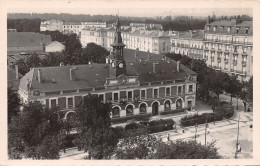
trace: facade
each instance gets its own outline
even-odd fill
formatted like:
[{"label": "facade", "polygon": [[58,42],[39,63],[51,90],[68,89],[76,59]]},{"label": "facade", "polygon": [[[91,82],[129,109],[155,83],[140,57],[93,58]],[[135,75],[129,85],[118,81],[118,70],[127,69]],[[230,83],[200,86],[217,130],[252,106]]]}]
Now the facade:
[{"label": "facade", "polygon": [[54,41],[52,42],[45,47],[45,52],[48,52],[46,53],[51,52],[61,52],[65,50],[65,45],[64,45],[61,43],[57,41]]},{"label": "facade", "polygon": [[20,78],[22,78],[22,76],[18,71],[18,65],[15,65],[15,68],[11,67],[13,66],[8,65],[7,68],[7,77],[8,89],[9,87],[12,91],[16,91],[18,90]]},{"label": "facade", "polygon": [[106,47],[107,45],[107,40],[106,35],[107,37],[107,33],[106,29],[102,28],[95,28],[87,27],[83,29],[82,30],[80,36],[80,41],[83,47],[86,47],[88,43],[95,43],[101,46]]},{"label": "facade", "polygon": [[63,21],[62,21],[58,19],[50,19],[52,20],[41,21],[40,27],[40,31],[57,31],[62,32],[63,25]]},{"label": "facade", "polygon": [[106,22],[81,22],[82,25],[84,25],[84,27],[89,27],[102,28],[106,28],[107,26]]},{"label": "facade", "polygon": [[111,45],[112,47],[111,53],[107,58],[107,64],[93,64],[70,66],[44,67],[34,68],[21,79],[18,91],[22,101],[25,102],[36,100],[40,101],[48,107],[53,107],[57,105],[65,112],[65,118],[72,114],[75,107],[79,104],[83,97],[90,93],[98,95],[104,101],[112,102],[112,118],[133,117],[136,115],[145,114],[157,115],[165,111],[173,111],[195,106],[196,92],[196,80],[197,74],[174,60],[158,59],[158,55],[147,52],[143,52],[135,50],[124,49],[125,45],[121,35],[120,24],[118,19],[116,25],[114,41]]},{"label": "facade", "polygon": [[130,27],[135,28],[139,30],[163,30],[163,28],[161,24],[153,24],[139,23],[130,23]]},{"label": "facade", "polygon": [[204,32],[202,31],[189,31],[182,33],[180,32],[176,35],[171,37],[171,51],[172,53],[185,55],[192,58],[199,59],[203,59],[203,44]]},{"label": "facade", "polygon": [[203,53],[204,58],[208,66],[214,68],[214,69],[223,71],[228,73],[237,75],[241,81],[248,80],[253,74],[252,65],[253,67],[253,30],[252,21],[245,21],[239,24],[236,24],[236,21],[214,21],[214,22],[206,24],[205,28],[204,49]]},{"label": "facade", "polygon": [[83,23],[77,22],[64,22],[63,24],[62,33],[65,34],[72,34],[74,33],[78,35],[84,27],[85,26],[81,24]]}]

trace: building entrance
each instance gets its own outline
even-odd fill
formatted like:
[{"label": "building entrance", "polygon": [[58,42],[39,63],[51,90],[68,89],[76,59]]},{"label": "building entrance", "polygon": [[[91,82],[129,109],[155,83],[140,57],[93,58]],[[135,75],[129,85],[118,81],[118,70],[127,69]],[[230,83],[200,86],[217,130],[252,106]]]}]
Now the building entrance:
[{"label": "building entrance", "polygon": [[158,106],[159,108],[158,102],[154,102],[152,105],[152,115],[154,116],[158,115]]}]

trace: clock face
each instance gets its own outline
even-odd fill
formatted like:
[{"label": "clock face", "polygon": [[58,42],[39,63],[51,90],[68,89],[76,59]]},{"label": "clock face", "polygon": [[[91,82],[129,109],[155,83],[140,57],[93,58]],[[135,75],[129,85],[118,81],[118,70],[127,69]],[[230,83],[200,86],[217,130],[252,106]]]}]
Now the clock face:
[{"label": "clock face", "polygon": [[120,63],[119,66],[121,68],[123,68],[124,64],[123,66],[123,63]]}]

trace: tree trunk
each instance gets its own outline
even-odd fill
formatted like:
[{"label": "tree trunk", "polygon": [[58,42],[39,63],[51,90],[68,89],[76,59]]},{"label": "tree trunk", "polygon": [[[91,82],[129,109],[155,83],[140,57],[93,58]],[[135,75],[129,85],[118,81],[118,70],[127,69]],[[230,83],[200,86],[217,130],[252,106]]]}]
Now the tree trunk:
[{"label": "tree trunk", "polygon": [[231,98],[231,102],[229,103],[232,103],[232,95]]}]

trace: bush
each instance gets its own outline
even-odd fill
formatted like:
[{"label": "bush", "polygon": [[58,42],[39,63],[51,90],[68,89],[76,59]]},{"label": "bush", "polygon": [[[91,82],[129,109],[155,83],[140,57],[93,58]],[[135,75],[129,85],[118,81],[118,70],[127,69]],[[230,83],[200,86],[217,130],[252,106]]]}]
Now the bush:
[{"label": "bush", "polygon": [[163,115],[174,114],[182,112],[183,112],[187,109],[181,109],[179,110],[173,110],[160,112],[160,115]]},{"label": "bush", "polygon": [[124,130],[128,130],[141,128],[145,128],[145,125],[139,123],[139,124],[135,122],[130,122],[132,123],[128,123],[125,127]]},{"label": "bush", "polygon": [[76,142],[74,141],[78,135],[78,133],[75,134],[67,134],[65,140],[65,148],[69,148],[77,146],[78,145],[73,144]]},{"label": "bush", "polygon": [[206,121],[206,117],[209,124],[210,122],[223,120],[223,118],[227,118],[227,119],[231,118],[234,114],[234,110],[232,106],[226,107],[224,108],[223,106],[219,106],[215,109],[214,113],[206,113],[199,115],[195,115],[191,117],[185,117],[181,119],[181,122],[182,126],[186,127],[188,126],[192,126],[196,124],[204,124]]},{"label": "bush", "polygon": [[146,114],[144,115],[137,115],[125,117],[119,118],[115,118],[111,119],[111,123],[114,124],[122,123],[126,122],[126,121],[131,119],[133,120],[140,121],[144,121],[149,120],[149,119],[151,116],[151,114]]},{"label": "bush", "polygon": [[125,138],[138,136],[147,134],[147,128],[146,127],[144,128],[140,128],[128,130],[124,130],[124,131],[121,138]]}]

